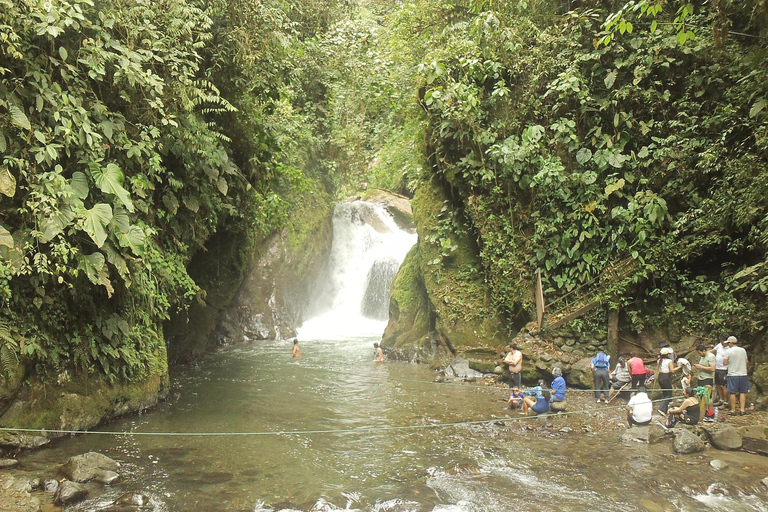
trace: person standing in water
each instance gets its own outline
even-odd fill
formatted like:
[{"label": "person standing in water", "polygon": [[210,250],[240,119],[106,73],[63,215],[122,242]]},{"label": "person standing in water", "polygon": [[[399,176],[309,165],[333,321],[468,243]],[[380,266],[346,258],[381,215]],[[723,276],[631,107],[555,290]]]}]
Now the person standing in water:
[{"label": "person standing in water", "polygon": [[298,345],[298,339],[294,338],[293,342],[293,346],[292,353],[293,358],[299,358],[301,357],[301,353],[300,349]]},{"label": "person standing in water", "polygon": [[383,362],[384,360],[383,352],[381,348],[378,343],[374,343],[375,353],[375,357],[374,361],[379,362]]}]

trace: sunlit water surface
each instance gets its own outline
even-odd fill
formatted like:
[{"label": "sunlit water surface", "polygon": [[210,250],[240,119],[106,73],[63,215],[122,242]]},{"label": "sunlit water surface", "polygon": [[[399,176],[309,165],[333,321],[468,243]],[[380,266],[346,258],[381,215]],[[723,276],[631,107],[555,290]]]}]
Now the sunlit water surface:
[{"label": "sunlit water surface", "polygon": [[[290,341],[271,341],[244,345],[209,356],[198,369],[176,373],[169,402],[150,412],[113,423],[107,430],[145,432],[220,432],[261,433],[249,436],[153,437],[133,435],[84,435],[60,440],[51,448],[24,456],[26,470],[52,473],[69,456],[96,450],[122,462],[123,480],[101,498],[93,499],[68,510],[97,510],[128,490],[143,491],[153,498],[156,510],[183,511],[354,510],[384,512],[391,511],[490,512],[510,510],[606,510],[767,511],[768,495],[759,480],[768,475],[768,459],[757,456],[712,451],[688,457],[669,454],[669,445],[621,445],[618,430],[591,437],[576,433],[549,438],[527,434],[523,421],[510,428],[494,424],[405,429],[399,427],[491,418],[501,413],[502,390],[478,385],[437,384],[427,366],[395,362],[374,363],[371,339],[303,342],[301,360],[290,358]],[[707,463],[715,456],[730,464],[722,471],[712,470]],[[305,431],[301,434],[271,433]]]}]

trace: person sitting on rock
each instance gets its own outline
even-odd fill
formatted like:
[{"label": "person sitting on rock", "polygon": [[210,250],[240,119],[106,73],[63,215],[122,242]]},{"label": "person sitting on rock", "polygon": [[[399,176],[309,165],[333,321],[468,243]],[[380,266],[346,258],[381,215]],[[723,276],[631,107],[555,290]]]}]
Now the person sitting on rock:
[{"label": "person sitting on rock", "polygon": [[634,425],[643,426],[650,424],[653,414],[653,404],[647,394],[647,389],[642,384],[632,396],[629,401],[626,408],[627,412],[627,422],[629,427]]},{"label": "person sitting on rock", "polygon": [[544,380],[540,379],[537,386],[525,391],[526,398],[523,400],[522,409],[524,414],[528,415],[529,410],[536,414],[542,414],[549,411],[549,401],[551,397],[550,391],[547,388]]},{"label": "person sitting on rock", "polygon": [[559,402],[565,400],[566,388],[566,384],[565,380],[562,375],[562,371],[560,367],[553,367],[552,374],[555,378],[551,385],[552,393],[549,402]]},{"label": "person sitting on rock", "polygon": [[623,388],[628,387],[631,381],[631,375],[629,371],[629,367],[624,357],[619,357],[617,363],[613,372],[609,374],[611,381],[609,393],[609,402],[616,393]]},{"label": "person sitting on rock", "polygon": [[699,422],[700,416],[700,411],[699,402],[692,388],[686,387],[684,390],[685,399],[679,407],[669,409],[666,424],[666,428],[673,428],[677,423],[681,422],[687,425],[695,425]]},{"label": "person sitting on rock", "polygon": [[520,387],[516,386],[512,388],[507,407],[510,410],[518,410],[522,408],[525,395],[519,388]]}]

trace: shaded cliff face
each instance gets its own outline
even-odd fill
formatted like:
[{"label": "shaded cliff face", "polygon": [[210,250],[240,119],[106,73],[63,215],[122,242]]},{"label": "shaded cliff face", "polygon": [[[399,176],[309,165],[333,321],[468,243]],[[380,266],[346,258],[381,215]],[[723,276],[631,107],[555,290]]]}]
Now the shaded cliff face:
[{"label": "shaded cliff face", "polygon": [[414,217],[419,240],[402,265],[392,285],[390,303],[390,320],[383,337],[382,345],[397,357],[443,366],[456,355],[471,352],[492,360],[507,340],[507,331],[503,321],[494,314],[483,281],[483,274],[477,248],[470,228],[458,210],[454,209],[449,196],[436,180],[421,182],[413,201]]}]

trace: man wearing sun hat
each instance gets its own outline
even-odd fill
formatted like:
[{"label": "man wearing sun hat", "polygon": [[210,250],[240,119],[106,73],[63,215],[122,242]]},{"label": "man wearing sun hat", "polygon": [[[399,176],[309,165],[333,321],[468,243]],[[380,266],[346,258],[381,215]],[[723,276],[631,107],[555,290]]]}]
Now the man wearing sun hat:
[{"label": "man wearing sun hat", "polygon": [[[747,374],[747,368],[749,363],[746,351],[743,347],[737,346],[737,340],[734,336],[730,336],[724,342],[727,347],[724,362],[728,367],[727,382],[727,389],[730,394],[730,398],[731,412],[735,414],[749,414],[745,411],[746,401],[746,394],[750,389],[750,385]],[[737,411],[737,403],[736,398],[738,394],[740,411]]]}]

